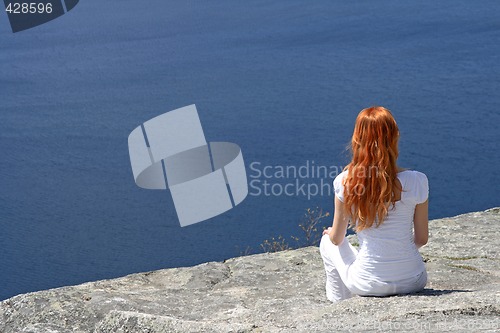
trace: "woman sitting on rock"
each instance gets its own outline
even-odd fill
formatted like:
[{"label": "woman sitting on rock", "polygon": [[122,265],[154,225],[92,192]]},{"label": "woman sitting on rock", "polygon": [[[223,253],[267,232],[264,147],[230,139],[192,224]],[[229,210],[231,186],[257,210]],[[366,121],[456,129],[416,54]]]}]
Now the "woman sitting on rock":
[{"label": "woman sitting on rock", "polygon": [[[328,299],[333,302],[349,298],[353,294],[365,296],[383,296],[415,292],[423,289],[427,281],[426,269],[421,256],[417,249],[428,242],[428,181],[426,175],[417,171],[405,170],[397,166],[399,131],[395,120],[389,110],[382,107],[371,107],[361,111],[357,118],[351,143],[352,159],[341,174],[336,177],[333,184],[335,192],[335,209],[333,225],[324,231],[320,244],[320,250],[326,272],[326,294]],[[349,220],[356,231],[359,241],[359,251],[354,248],[345,238]]]}]

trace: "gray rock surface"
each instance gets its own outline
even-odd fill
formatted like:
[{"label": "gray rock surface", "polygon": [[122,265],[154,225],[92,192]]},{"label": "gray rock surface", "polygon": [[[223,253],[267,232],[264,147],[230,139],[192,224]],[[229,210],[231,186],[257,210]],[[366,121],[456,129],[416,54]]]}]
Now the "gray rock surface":
[{"label": "gray rock surface", "polygon": [[[0,333],[53,332],[93,332],[97,333],[116,332],[257,332],[422,331],[496,332],[500,330],[500,277],[498,249],[500,244],[500,207],[485,211],[430,221],[430,243],[421,249],[428,271],[429,281],[424,291],[416,294],[387,297],[356,297],[334,304],[326,299],[324,291],[325,276],[318,248],[311,247],[274,253],[267,253],[229,259],[224,262],[210,262],[192,267],[169,269],[131,275],[116,279],[93,282],[15,296],[0,303]],[[350,237],[351,242],[356,243],[355,237]]]}]

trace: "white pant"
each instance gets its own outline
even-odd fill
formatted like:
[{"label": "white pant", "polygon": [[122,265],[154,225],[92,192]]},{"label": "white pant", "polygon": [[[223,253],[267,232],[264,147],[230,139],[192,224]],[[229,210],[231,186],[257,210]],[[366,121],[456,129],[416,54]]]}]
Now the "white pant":
[{"label": "white pant", "polygon": [[354,294],[365,296],[384,296],[408,293],[419,291],[425,287],[427,280],[427,274],[425,270],[413,278],[409,279],[400,280],[396,282],[385,282],[359,277],[363,275],[356,264],[356,259],[358,252],[346,239],[338,246],[334,245],[330,240],[328,235],[324,235],[321,240],[320,245],[320,252],[323,259],[326,273],[326,293],[327,297],[330,301],[334,302],[349,298]]}]

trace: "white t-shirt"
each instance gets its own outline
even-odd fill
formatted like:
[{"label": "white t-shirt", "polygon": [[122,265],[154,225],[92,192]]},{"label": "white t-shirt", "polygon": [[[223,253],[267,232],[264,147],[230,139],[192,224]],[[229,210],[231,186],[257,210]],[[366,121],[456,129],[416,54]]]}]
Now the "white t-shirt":
[{"label": "white t-shirt", "polygon": [[[426,270],[421,256],[414,242],[413,229],[413,221],[415,206],[426,201],[429,193],[428,180],[425,174],[417,171],[406,170],[396,174],[402,186],[401,200],[396,202],[394,206],[390,205],[386,219],[377,227],[373,226],[357,233],[360,247],[355,261],[351,267],[351,273],[355,273],[359,278],[369,281],[386,282],[395,282],[413,278]],[[336,196],[343,202],[344,187],[342,183],[348,171],[344,171],[336,177],[333,183]]]}]

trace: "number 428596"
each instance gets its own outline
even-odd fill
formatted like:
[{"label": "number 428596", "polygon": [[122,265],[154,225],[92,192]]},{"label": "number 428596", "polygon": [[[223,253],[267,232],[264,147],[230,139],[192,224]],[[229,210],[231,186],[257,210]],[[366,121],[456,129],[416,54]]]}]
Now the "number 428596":
[{"label": "number 428596", "polygon": [[41,3],[37,3],[31,2],[33,3],[9,3],[6,8],[6,12],[10,14],[25,14],[29,13],[34,14],[36,13],[41,14],[45,13],[49,14],[52,13],[52,3],[46,3],[48,4]]}]

